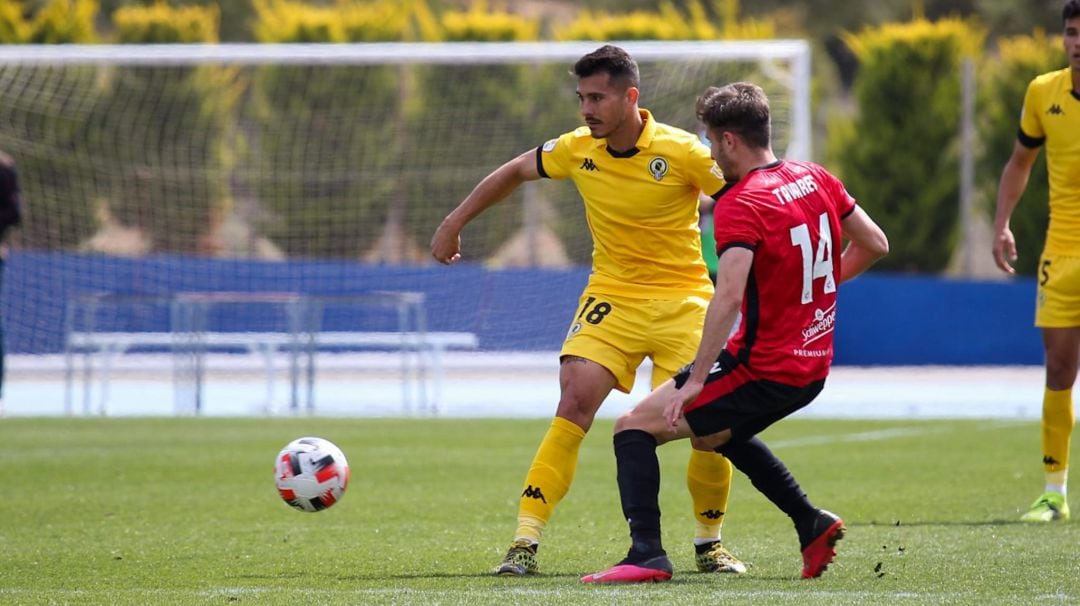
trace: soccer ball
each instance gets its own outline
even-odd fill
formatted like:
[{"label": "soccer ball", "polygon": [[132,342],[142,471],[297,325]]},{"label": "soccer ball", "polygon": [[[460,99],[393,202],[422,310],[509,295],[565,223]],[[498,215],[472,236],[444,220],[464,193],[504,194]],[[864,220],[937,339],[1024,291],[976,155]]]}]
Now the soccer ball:
[{"label": "soccer ball", "polygon": [[349,465],[342,451],[330,441],[316,437],[303,437],[290,442],[278,453],[275,464],[275,479],[277,490],[284,501],[296,509],[307,512],[321,511],[332,506],[344,495],[349,479]]}]

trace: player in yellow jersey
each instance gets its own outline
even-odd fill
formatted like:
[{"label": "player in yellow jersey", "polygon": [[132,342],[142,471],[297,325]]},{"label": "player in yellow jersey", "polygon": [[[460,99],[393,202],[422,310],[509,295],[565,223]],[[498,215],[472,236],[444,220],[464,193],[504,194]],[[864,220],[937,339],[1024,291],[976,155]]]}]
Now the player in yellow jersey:
[{"label": "player in yellow jersey", "polygon": [[1044,492],[1020,519],[1034,522],[1065,521],[1069,516],[1066,487],[1071,433],[1075,420],[1072,392],[1080,360],[1080,0],[1068,0],[1063,9],[1064,43],[1070,67],[1038,76],[1029,85],[1025,96],[1017,142],[1001,176],[997,202],[993,251],[996,263],[1005,273],[1014,273],[1011,264],[1017,257],[1015,240],[1009,226],[1010,217],[1026,185],[1039,148],[1045,144],[1049,179],[1050,221],[1037,275],[1036,324],[1042,331],[1045,353],[1046,375],[1042,417],[1042,442],[1044,470],[1046,479]]},{"label": "player in yellow jersey", "polygon": [[[519,501],[518,526],[508,553],[493,573],[516,577],[539,572],[535,551],[555,507],[568,492],[575,475],[579,447],[598,410],[613,388],[629,393],[638,367],[647,356],[653,360],[652,386],[659,385],[693,358],[713,289],[701,252],[698,218],[698,195],[716,195],[725,183],[708,150],[694,134],[657,122],[647,110],[638,108],[639,78],[637,63],[622,49],[608,44],[579,59],[574,66],[581,112],[586,125],[526,152],[490,173],[443,221],[432,238],[431,251],[436,260],[449,265],[461,258],[461,231],[469,221],[514,191],[521,183],[542,178],[571,179],[581,194],[593,240],[593,265],[589,281],[572,316],[560,356],[560,398],[554,418],[527,473]],[[731,463],[706,447],[694,447],[686,476],[696,516],[695,560],[702,572],[745,572],[745,566],[722,546],[720,533],[730,490]]]}]

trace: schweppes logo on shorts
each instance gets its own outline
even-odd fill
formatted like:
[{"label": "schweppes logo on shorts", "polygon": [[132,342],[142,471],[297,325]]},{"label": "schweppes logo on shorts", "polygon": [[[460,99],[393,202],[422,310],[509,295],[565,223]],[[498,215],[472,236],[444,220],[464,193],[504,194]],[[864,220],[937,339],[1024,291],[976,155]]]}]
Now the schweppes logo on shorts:
[{"label": "schweppes logo on shorts", "polygon": [[666,159],[662,157],[654,157],[649,161],[648,168],[649,172],[658,182],[666,175],[669,169],[669,165]]}]

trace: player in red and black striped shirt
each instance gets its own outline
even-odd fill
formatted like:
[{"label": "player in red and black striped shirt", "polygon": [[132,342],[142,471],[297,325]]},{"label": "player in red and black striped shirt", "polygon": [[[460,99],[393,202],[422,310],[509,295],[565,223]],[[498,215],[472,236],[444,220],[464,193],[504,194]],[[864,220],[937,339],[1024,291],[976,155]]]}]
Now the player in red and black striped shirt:
[{"label": "player in red and black striped shirt", "polygon": [[[786,467],[757,436],[759,432],[810,403],[822,389],[832,360],[838,284],[863,272],[888,251],[888,239],[833,175],[814,163],[777,160],[771,149],[769,107],[763,90],[750,83],[737,83],[707,90],[698,101],[698,113],[708,130],[712,153],[730,185],[717,200],[716,212],[725,219],[715,225],[719,265],[717,291],[707,311],[703,336],[695,361],[617,421],[614,440],[622,510],[630,526],[632,546],[626,559],[614,567],[581,579],[585,582],[631,582],[668,580],[673,570],[660,541],[658,444],[695,435],[726,456],[760,491],[793,520],[801,544],[804,578],[819,577],[835,556],[834,545],[844,532],[842,519],[812,505]],[[743,319],[736,333],[728,337],[741,309]]]}]

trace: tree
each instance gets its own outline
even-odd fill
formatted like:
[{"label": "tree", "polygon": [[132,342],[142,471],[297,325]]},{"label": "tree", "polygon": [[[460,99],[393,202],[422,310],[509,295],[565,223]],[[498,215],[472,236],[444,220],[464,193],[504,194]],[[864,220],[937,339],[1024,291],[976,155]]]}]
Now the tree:
[{"label": "tree", "polygon": [[903,235],[892,240],[892,253],[878,264],[879,268],[931,272],[941,271],[947,264],[957,239],[959,186],[957,144],[960,109],[960,65],[964,57],[977,55],[983,39],[983,31],[960,20],[920,21],[885,25],[846,35],[845,40],[860,62],[854,86],[858,115],[846,126],[830,133],[829,151],[849,190],[880,223],[887,233]]}]

